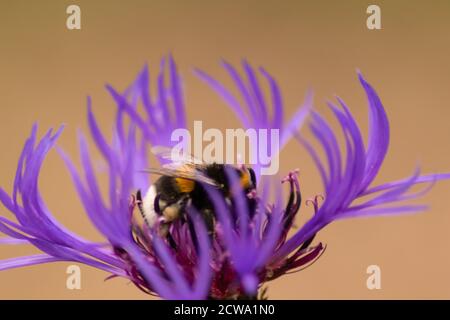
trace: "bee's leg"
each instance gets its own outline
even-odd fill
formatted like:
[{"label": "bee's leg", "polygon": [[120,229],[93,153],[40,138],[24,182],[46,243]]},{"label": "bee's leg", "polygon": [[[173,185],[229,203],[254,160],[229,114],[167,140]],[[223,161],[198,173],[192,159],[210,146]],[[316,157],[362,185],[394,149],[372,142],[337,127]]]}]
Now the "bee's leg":
[{"label": "bee's leg", "polygon": [[195,232],[195,228],[193,223],[189,216],[188,218],[187,216],[187,220],[189,231],[190,232],[194,247],[197,254],[198,254],[199,248],[198,240],[197,236]]},{"label": "bee's leg", "polygon": [[176,252],[177,248],[177,244],[170,233],[169,231],[167,238],[167,239],[169,243],[173,250],[174,249]]},{"label": "bee's leg", "polygon": [[[181,219],[188,224],[188,227],[194,247],[196,253],[198,253],[199,248],[198,239],[196,233],[194,224],[191,218],[188,214],[181,215]],[[183,200],[182,198],[183,211],[186,212],[187,208],[192,206],[192,199],[186,196]]]},{"label": "bee's leg", "polygon": [[169,244],[172,249],[177,250],[177,244],[174,239],[170,232],[170,227],[171,223],[169,222],[165,222],[161,224],[159,231],[159,233],[162,238],[166,238]]},{"label": "bee's leg", "polygon": [[170,226],[170,222],[167,222],[161,221],[159,225],[159,227],[157,231],[159,236],[162,238],[167,238],[170,233],[169,230]]},{"label": "bee's leg", "polygon": [[[206,227],[208,235],[211,241],[212,242],[214,235],[214,228],[215,224],[214,213],[209,209],[202,209],[204,210],[198,212],[200,215],[202,220]],[[188,216],[187,219],[188,226],[191,236],[196,252],[197,254],[199,249],[198,239],[196,234],[194,225],[192,219]]]},{"label": "bee's leg", "polygon": [[214,234],[215,222],[215,218],[214,213],[211,209],[207,208],[208,209],[205,209],[201,212],[202,218],[206,226],[208,234],[210,237]]}]

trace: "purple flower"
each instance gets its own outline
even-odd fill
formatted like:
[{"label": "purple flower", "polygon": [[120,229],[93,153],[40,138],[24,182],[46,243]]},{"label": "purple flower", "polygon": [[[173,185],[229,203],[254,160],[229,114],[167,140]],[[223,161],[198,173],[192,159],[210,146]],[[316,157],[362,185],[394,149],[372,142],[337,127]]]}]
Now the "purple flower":
[{"label": "purple flower", "polygon": [[[204,212],[189,202],[183,208],[179,219],[171,221],[161,215],[152,225],[139,221],[140,192],[150,189],[151,182],[143,170],[165,164],[167,160],[161,157],[158,164],[149,163],[148,154],[151,146],[172,147],[171,134],[175,129],[187,127],[181,82],[173,58],[169,57],[167,65],[163,59],[157,81],[157,94],[152,98],[149,89],[149,74],[146,66],[131,86],[123,93],[106,86],[118,107],[111,141],[107,140],[97,124],[88,97],[88,122],[91,136],[107,167],[109,182],[108,197],[103,197],[98,186],[97,173],[93,168],[88,144],[83,134],[79,134],[80,159],[82,170],[78,171],[68,156],[62,150],[57,149],[66,164],[85,211],[92,223],[105,238],[105,243],[96,243],[73,234],[54,219],[40,195],[38,184],[39,172],[46,155],[54,146],[62,130],[49,131],[39,140],[34,126],[20,156],[11,195],[0,188],[0,201],[16,218],[15,222],[0,215],[0,231],[6,235],[0,242],[4,244],[29,243],[41,250],[43,254],[0,261],[0,270],[56,261],[72,261],[87,264],[116,276],[128,278],[144,292],[170,299],[235,299],[261,297],[263,284],[293,270],[298,270],[311,264],[324,252],[322,243],[312,245],[316,234],[331,221],[344,218],[419,212],[426,206],[404,204],[405,200],[416,198],[429,190],[429,185],[438,180],[450,178],[450,174],[420,175],[418,170],[408,178],[375,186],[371,186],[387,153],[389,141],[389,123],[384,109],[375,91],[359,73],[359,79],[368,98],[370,126],[368,146],[364,144],[358,125],[343,101],[338,98],[338,105],[329,102],[330,110],[341,126],[345,149],[338,144],[338,135],[321,115],[311,109],[311,98],[307,98],[305,104],[288,122],[284,121],[283,106],[280,89],[275,81],[263,68],[259,71],[270,87],[271,103],[264,99],[257,74],[247,62],[243,63],[245,79],[229,63],[224,65],[241,94],[243,104],[218,82],[204,72],[197,71],[198,75],[224,98],[246,128],[280,129],[281,147],[294,136],[315,160],[324,185],[324,195],[305,202],[313,204],[315,215],[288,239],[289,234],[301,205],[300,184],[295,170],[288,173],[284,179],[261,179],[257,188],[243,188],[240,175],[230,166],[225,167],[226,180],[229,184],[230,196],[199,180],[212,208],[212,222],[207,220]],[[299,128],[309,115],[309,128],[325,154],[322,160],[311,143],[297,132]],[[412,186],[427,182],[427,188],[415,193],[409,192]],[[280,183],[287,184],[289,193],[285,202]],[[275,193],[273,204],[268,200],[271,193]]]}]

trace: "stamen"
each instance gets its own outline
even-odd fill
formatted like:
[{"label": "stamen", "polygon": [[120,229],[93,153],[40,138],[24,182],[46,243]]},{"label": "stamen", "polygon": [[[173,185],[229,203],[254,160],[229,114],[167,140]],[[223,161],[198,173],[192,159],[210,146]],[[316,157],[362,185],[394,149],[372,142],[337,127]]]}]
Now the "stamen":
[{"label": "stamen", "polygon": [[253,189],[247,193],[247,197],[250,199],[254,199],[257,200],[258,198],[257,191],[254,189]]},{"label": "stamen", "polygon": [[305,202],[306,205],[308,206],[310,203],[313,204],[314,209],[315,213],[317,213],[319,209],[319,200],[320,198],[323,202],[325,199],[323,195],[319,194],[315,196],[314,199],[307,199]]},{"label": "stamen", "polygon": [[284,183],[288,181],[293,182],[294,182],[296,178],[297,177],[294,177],[299,175],[299,170],[298,168],[294,170],[289,172],[287,176],[283,178],[281,182]]}]

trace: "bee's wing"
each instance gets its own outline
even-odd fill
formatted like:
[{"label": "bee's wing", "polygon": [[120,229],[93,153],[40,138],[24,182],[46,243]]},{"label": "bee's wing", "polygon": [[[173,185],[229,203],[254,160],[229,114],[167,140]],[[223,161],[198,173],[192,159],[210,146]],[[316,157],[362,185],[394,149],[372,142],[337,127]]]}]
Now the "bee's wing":
[{"label": "bee's wing", "polygon": [[193,170],[187,170],[182,166],[175,169],[168,168],[164,167],[159,169],[151,168],[144,170],[144,172],[162,175],[178,178],[182,178],[196,181],[208,184],[217,187],[217,183],[212,179],[203,174],[202,172],[194,168]]},{"label": "bee's wing", "polygon": [[200,160],[189,154],[183,153],[185,154],[179,155],[181,154],[173,155],[172,153],[172,149],[164,146],[155,146],[151,148],[151,152],[155,155],[163,159],[168,160],[175,164],[180,164],[180,163],[192,165],[202,166],[204,165],[203,161]]},{"label": "bee's wing", "polygon": [[174,177],[178,177],[193,180],[215,186],[218,184],[212,179],[208,177],[199,169],[203,169],[207,166],[205,163],[191,155],[187,154],[172,156],[172,149],[164,146],[155,146],[150,149],[152,153],[161,158],[172,162],[163,165],[161,169],[149,168],[146,172]]}]

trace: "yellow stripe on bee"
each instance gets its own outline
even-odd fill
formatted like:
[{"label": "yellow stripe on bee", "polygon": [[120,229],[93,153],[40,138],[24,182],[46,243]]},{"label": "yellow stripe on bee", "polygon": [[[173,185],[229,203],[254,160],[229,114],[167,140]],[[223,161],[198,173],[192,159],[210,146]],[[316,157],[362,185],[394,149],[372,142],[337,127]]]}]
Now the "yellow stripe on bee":
[{"label": "yellow stripe on bee", "polygon": [[188,193],[193,191],[195,184],[196,183],[192,180],[183,178],[176,177],[175,179],[180,192],[184,193]]},{"label": "yellow stripe on bee", "polygon": [[247,188],[251,186],[251,179],[250,175],[248,171],[244,172],[240,178],[240,181],[241,185],[243,188]]}]

